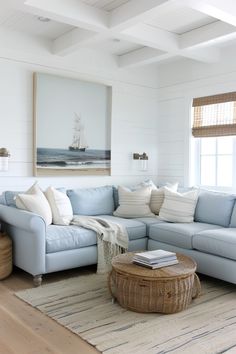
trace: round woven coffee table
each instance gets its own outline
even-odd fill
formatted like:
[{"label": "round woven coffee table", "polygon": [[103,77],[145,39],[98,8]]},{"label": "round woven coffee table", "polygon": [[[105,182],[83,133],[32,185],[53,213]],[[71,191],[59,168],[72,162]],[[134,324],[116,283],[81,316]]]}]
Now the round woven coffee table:
[{"label": "round woven coffee table", "polygon": [[185,310],[192,300],[200,295],[201,287],[200,282],[196,273],[196,264],[194,260],[187,256],[181,254],[177,254],[178,264],[153,270],[132,263],[133,253],[126,253],[114,257],[112,261],[112,269],[109,275],[108,282],[109,289],[112,295],[118,302],[121,306],[127,309],[139,312],[150,312],[173,313]]}]

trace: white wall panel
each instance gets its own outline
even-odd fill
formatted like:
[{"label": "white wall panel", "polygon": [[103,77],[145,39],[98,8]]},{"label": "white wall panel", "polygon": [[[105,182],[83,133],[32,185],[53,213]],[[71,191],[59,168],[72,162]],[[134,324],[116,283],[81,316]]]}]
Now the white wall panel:
[{"label": "white wall panel", "polygon": [[[30,186],[36,179],[44,189],[49,185],[72,187],[85,187],[109,184],[133,184],[149,177],[156,180],[157,166],[156,152],[157,148],[156,132],[157,128],[157,99],[156,90],[136,83],[122,81],[118,82],[111,78],[109,83],[113,86],[112,109],[111,148],[112,152],[111,171],[112,176],[72,177],[57,177],[51,178],[33,177],[33,126],[32,81],[33,71],[43,71],[43,66],[25,64],[18,61],[0,60],[0,120],[1,124],[0,135],[0,146],[8,148],[11,154],[8,172],[0,171],[0,192],[7,189],[24,190]],[[141,152],[146,151],[150,157],[148,171],[142,171],[133,164],[132,152]],[[97,81],[103,82],[102,78],[99,76]],[[86,81],[86,73],[82,77]],[[65,75],[63,69],[61,75]],[[107,76],[104,82],[107,83]],[[88,80],[92,79],[88,75]]]},{"label": "white wall panel", "polygon": [[190,157],[191,153],[190,149],[191,133],[191,110],[192,98],[227,92],[236,91],[236,73],[235,50],[230,55],[219,63],[212,65],[196,63],[190,60],[181,60],[174,63],[169,63],[161,66],[159,74],[158,105],[158,154],[158,183],[163,183],[166,181],[173,181],[178,180],[181,186],[187,187],[192,184],[190,177]]}]

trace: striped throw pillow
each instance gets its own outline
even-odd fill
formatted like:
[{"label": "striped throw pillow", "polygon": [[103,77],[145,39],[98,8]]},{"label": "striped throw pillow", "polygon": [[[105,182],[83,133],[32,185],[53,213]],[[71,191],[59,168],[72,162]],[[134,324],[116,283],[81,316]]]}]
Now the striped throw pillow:
[{"label": "striped throw pillow", "polygon": [[[162,187],[158,189],[152,189],[151,196],[150,204],[150,208],[153,213],[158,215],[159,213],[164,200],[164,194],[165,196],[164,189],[166,187]],[[165,186],[172,191],[176,192],[178,187],[178,183],[173,183],[175,184],[169,184]]]},{"label": "striped throw pillow", "polygon": [[149,205],[151,196],[151,187],[144,187],[134,191],[132,191],[124,187],[120,186],[118,187],[119,201],[119,205],[113,215],[120,217],[129,218],[139,217],[154,216],[150,209]]},{"label": "striped throw pillow", "polygon": [[182,194],[177,192],[174,192],[165,187],[164,190],[165,195],[163,203],[159,214],[160,218],[166,221],[175,222],[183,222],[187,223],[189,222],[193,222],[195,209],[198,197],[198,190],[193,190]]}]

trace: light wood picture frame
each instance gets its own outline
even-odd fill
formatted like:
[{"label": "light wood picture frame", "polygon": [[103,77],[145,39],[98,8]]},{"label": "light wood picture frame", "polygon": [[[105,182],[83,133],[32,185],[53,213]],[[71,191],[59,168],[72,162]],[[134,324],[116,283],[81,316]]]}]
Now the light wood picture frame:
[{"label": "light wood picture frame", "polygon": [[34,73],[33,77],[34,97],[33,103],[34,117],[34,176],[57,176],[90,175],[110,175],[111,149],[111,115],[112,87],[98,83],[88,82],[76,79],[41,73]]}]

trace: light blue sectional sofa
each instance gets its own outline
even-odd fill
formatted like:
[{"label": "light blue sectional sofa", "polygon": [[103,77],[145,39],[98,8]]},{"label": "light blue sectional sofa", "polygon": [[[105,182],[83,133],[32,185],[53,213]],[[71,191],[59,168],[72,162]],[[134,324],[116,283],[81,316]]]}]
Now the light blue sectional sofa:
[{"label": "light blue sectional sofa", "polygon": [[[129,239],[129,251],[146,249],[150,250],[163,249],[182,253],[193,257],[196,261],[198,266],[197,271],[236,284],[236,213],[235,196],[213,192],[205,191],[200,192],[195,212],[194,223],[171,223],[160,220],[158,216],[133,219],[119,218],[112,215],[118,203],[117,196],[112,186],[73,190],[66,191],[72,203],[74,214],[91,215],[99,215],[109,220],[116,220],[127,228]],[[18,192],[5,192],[2,197],[2,205],[0,205],[0,220],[13,240],[14,264],[34,276],[35,283],[40,284],[41,275],[66,269],[90,265],[97,263],[96,232],[73,225],[68,226],[50,225],[46,227],[43,219],[38,215],[15,208],[14,196]]]}]

